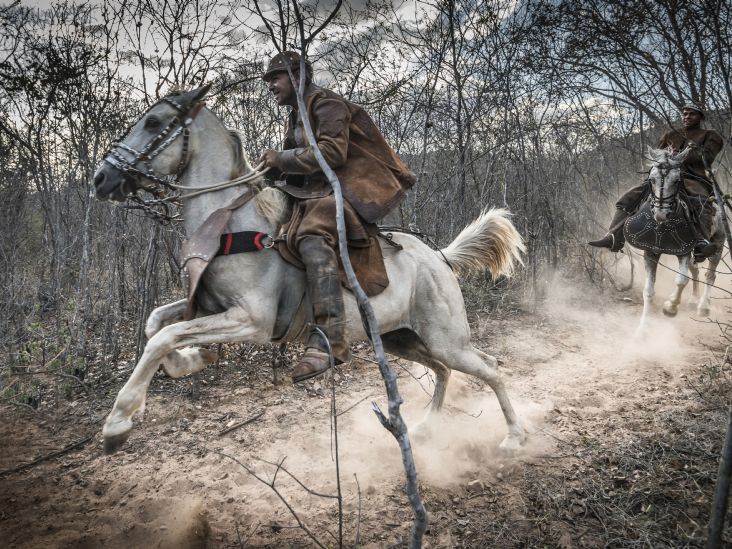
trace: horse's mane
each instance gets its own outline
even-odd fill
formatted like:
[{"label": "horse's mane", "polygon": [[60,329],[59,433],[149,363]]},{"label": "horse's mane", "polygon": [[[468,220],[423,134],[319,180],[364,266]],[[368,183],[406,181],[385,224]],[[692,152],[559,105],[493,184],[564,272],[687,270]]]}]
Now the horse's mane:
[{"label": "horse's mane", "polygon": [[234,165],[231,175],[232,179],[238,177],[251,170],[251,167],[243,151],[243,145],[242,140],[239,134],[236,130],[227,130],[231,141],[232,149],[234,153]]},{"label": "horse's mane", "polygon": [[289,218],[291,210],[291,202],[285,193],[274,187],[265,187],[257,194],[256,201],[256,205],[257,211],[275,226],[279,227],[283,223]]},{"label": "horse's mane", "polygon": [[[286,194],[279,190],[273,187],[260,187],[260,191],[256,197],[256,205],[258,213],[263,216],[271,223],[276,226],[280,225],[289,217],[290,209],[290,202]],[[243,150],[243,145],[241,137],[236,130],[228,130],[234,154],[234,167],[232,175],[232,179],[240,176],[252,170],[251,166],[246,157]]]}]

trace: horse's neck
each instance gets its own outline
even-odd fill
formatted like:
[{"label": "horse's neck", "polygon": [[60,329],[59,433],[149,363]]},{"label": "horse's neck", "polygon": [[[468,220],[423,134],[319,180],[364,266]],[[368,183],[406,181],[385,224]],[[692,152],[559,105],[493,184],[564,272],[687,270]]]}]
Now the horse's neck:
[{"label": "horse's neck", "polygon": [[[192,133],[196,133],[196,139],[186,171],[181,180],[182,184],[189,187],[200,186],[207,186],[229,180],[233,177],[253,171],[247,162],[244,173],[238,174],[237,159],[229,133],[211,112],[205,109],[202,110],[192,128]],[[217,191],[205,193],[185,201],[183,205],[183,215],[186,232],[189,236],[196,231],[212,212],[229,204],[247,189],[246,184]],[[266,220],[258,214],[253,200],[233,215],[229,230],[238,231],[261,226],[264,231]]]}]

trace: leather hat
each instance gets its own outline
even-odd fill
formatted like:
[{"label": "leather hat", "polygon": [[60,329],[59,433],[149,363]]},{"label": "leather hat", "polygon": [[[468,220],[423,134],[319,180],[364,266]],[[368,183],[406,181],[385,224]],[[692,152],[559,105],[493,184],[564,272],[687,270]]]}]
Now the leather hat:
[{"label": "leather hat", "polygon": [[[274,74],[280,72],[287,72],[287,66],[286,62],[289,62],[293,71],[299,71],[301,56],[296,52],[290,51],[286,51],[276,54],[270,61],[265,72],[262,76],[262,79],[266,81]],[[309,76],[312,76],[312,66],[307,59],[305,61],[306,71]]]},{"label": "leather hat", "polygon": [[682,106],[681,110],[692,110],[697,112],[701,114],[702,118],[706,117],[705,116],[705,111],[699,106],[695,104],[691,103],[687,103]]}]

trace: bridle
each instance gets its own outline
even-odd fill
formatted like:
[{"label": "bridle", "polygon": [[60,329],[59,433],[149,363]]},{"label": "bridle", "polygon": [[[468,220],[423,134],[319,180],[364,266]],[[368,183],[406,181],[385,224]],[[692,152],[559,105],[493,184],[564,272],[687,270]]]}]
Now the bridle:
[{"label": "bridle", "polygon": [[[171,97],[166,97],[161,100],[173,107],[178,113],[158,134],[154,136],[138,151],[120,140],[115,140],[103,160],[126,176],[147,180],[152,184],[139,187],[156,197],[152,200],[145,200],[135,194],[128,196],[128,200],[138,204],[127,206],[133,209],[142,209],[149,215],[159,221],[169,222],[178,220],[178,216],[170,216],[168,205],[172,203],[180,206],[181,201],[203,194],[247,183],[263,176],[270,168],[263,168],[264,163],[259,164],[249,173],[239,177],[210,185],[192,187],[181,185],[179,182],[187,167],[190,160],[190,127],[205,104],[202,100],[194,102],[186,107]],[[153,160],[182,135],[182,151],[176,171],[171,180],[170,176],[157,174],[152,165]],[[159,102],[145,111],[140,119],[141,121]],[[125,151],[133,156],[130,161],[121,151]],[[179,191],[192,191],[185,194]],[[130,127],[125,134],[129,134]]]},{"label": "bridle", "polygon": [[677,185],[676,191],[670,196],[664,198],[664,188],[666,185],[666,179],[670,171],[678,167],[665,162],[655,165],[660,174],[660,185],[658,189],[658,194],[654,191],[654,187],[652,183],[650,185],[650,200],[652,208],[663,210],[674,211],[678,204],[678,197],[681,185]]},{"label": "bridle", "polygon": [[[198,101],[187,107],[182,105],[169,96],[161,100],[172,106],[179,113],[160,132],[149,140],[141,150],[136,150],[120,140],[113,143],[103,160],[127,176],[140,177],[170,190],[174,190],[175,186],[167,179],[156,174],[152,166],[152,161],[175,141],[179,136],[183,136],[182,152],[173,181],[179,181],[188,164],[189,154],[190,126],[204,105],[204,101]],[[142,187],[152,194],[159,195],[160,189],[153,186]],[[119,150],[129,152],[133,158],[130,162]],[[148,112],[158,104],[158,102],[145,112],[141,118],[145,118]],[[145,167],[144,171],[138,168],[139,164]]]}]

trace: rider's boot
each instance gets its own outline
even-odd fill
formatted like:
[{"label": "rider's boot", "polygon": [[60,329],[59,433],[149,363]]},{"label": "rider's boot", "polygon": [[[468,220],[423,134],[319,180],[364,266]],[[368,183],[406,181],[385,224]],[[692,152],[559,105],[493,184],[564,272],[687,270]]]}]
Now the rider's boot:
[{"label": "rider's boot", "polygon": [[709,257],[713,255],[717,250],[716,244],[709,242],[706,238],[701,238],[696,241],[693,252],[694,263],[700,263],[704,261]]},{"label": "rider's boot", "polygon": [[[327,335],[336,364],[350,360],[350,349],[345,339],[345,315],[343,297],[335,252],[322,237],[305,237],[298,248],[306,269],[306,279],[308,296],[312,306],[314,323]],[[326,343],[318,332],[313,330],[309,337],[306,350],[293,371],[292,378],[295,383],[314,377],[326,371],[330,366]]]},{"label": "rider's boot", "polygon": [[610,228],[606,235],[600,239],[588,242],[588,244],[595,247],[606,248],[613,252],[618,252],[623,248],[625,241],[623,230],[623,225],[625,221],[630,215],[626,212],[618,208],[610,225]]}]

